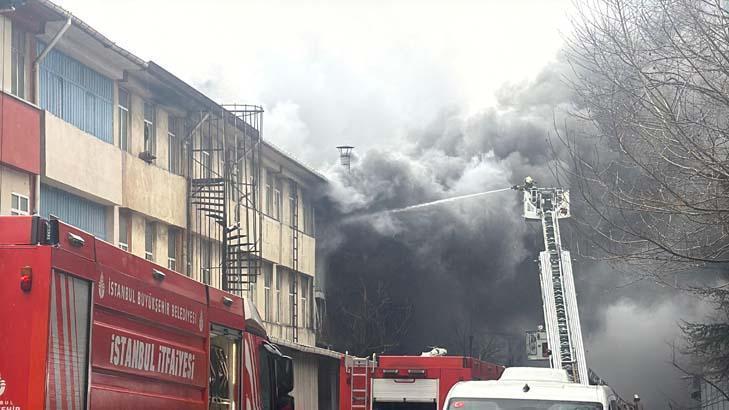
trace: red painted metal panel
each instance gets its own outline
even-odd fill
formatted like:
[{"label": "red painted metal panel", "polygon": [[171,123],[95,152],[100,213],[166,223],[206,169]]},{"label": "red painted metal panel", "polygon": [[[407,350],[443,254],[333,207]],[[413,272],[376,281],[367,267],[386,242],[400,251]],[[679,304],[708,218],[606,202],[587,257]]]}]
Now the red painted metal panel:
[{"label": "red painted metal panel", "polygon": [[[394,378],[406,380],[415,378],[438,379],[440,409],[446,396],[451,387],[459,381],[470,380],[497,380],[505,367],[467,357],[459,356],[378,356],[377,361],[377,366],[372,374],[372,378]],[[340,362],[340,410],[351,410],[351,394],[350,394],[352,379],[345,366],[345,357]],[[411,370],[424,370],[423,374],[412,375],[407,372]],[[361,384],[363,380],[359,379],[356,384]],[[365,388],[355,384],[355,388]],[[394,369],[398,373],[391,373]],[[390,370],[386,375],[385,370]]]},{"label": "red painted metal panel", "polygon": [[36,107],[0,91],[0,116],[2,120],[0,124],[0,162],[34,174],[40,174],[40,139],[41,111]]},{"label": "red painted metal panel", "polygon": [[63,249],[89,260],[95,260],[95,237],[91,234],[85,232],[79,229],[65,223],[59,221],[58,226],[58,246]]},{"label": "red painted metal panel", "polygon": [[157,382],[150,383],[149,379],[138,377],[134,378],[122,377],[113,372],[105,372],[100,369],[93,373],[92,396],[94,390],[109,390],[123,392],[129,392],[141,394],[145,396],[166,396],[175,400],[196,402],[201,403],[205,403],[205,392],[197,387],[188,385],[170,382],[161,383]]},{"label": "red painted metal panel", "polygon": [[459,356],[378,356],[378,367],[381,369],[417,369],[440,368],[459,368],[470,367],[472,362],[470,358]]},{"label": "red painted metal panel", "polygon": [[[17,406],[23,409],[42,409],[45,395],[46,361],[48,346],[48,324],[50,276],[50,249],[42,247],[27,247],[13,246],[0,248],[0,323],[0,379],[4,380],[4,391],[2,400],[10,403],[9,406]],[[20,288],[20,269],[26,266],[32,267],[32,287],[30,292],[23,292]]]},{"label": "red painted metal panel", "polygon": [[32,216],[0,216],[0,244],[5,245],[23,245],[32,244]]},{"label": "red painted metal panel", "polygon": [[113,269],[97,264],[99,275],[95,298],[97,304],[116,311],[123,315],[133,316],[149,322],[200,335],[204,335],[207,329],[205,305],[196,301],[185,298],[164,288],[164,284],[155,284],[158,286],[151,286],[136,278],[120,273]]},{"label": "red painted metal panel", "polygon": [[[209,299],[208,303],[209,307],[209,322],[218,324],[241,330],[245,330],[245,319],[243,301],[240,297],[220,290],[212,287],[207,287]],[[229,301],[230,305],[226,305],[225,301]]]},{"label": "red painted metal panel", "polygon": [[207,362],[205,352],[200,345],[196,348],[171,341],[131,332],[104,324],[98,322],[93,329],[93,341],[92,364],[96,368],[122,373],[125,377],[136,376],[152,378],[155,383],[166,381],[197,386],[202,390],[207,385]]},{"label": "red painted metal panel", "polygon": [[248,333],[244,334],[243,361],[243,381],[244,409],[261,410],[263,405],[262,401],[260,373],[260,350],[261,346],[264,341],[262,337]]},{"label": "red painted metal panel", "polygon": [[205,400],[193,400],[172,396],[158,395],[158,396],[142,394],[136,391],[130,390],[118,390],[99,386],[94,386],[90,395],[90,408],[96,410],[126,410],[133,409],[156,410],[202,410],[208,408]]},{"label": "red painted metal panel", "polygon": [[[207,304],[205,285],[192,279],[129,253],[104,241],[96,240],[96,259],[99,264],[140,280],[146,287],[161,288],[173,293],[178,297],[190,299],[203,304]],[[164,280],[158,280],[153,277],[154,269],[165,274]]]},{"label": "red painted metal panel", "polygon": [[96,282],[98,275],[93,261],[79,257],[78,255],[56,247],[50,247],[52,257],[51,261],[52,267],[81,278]]}]

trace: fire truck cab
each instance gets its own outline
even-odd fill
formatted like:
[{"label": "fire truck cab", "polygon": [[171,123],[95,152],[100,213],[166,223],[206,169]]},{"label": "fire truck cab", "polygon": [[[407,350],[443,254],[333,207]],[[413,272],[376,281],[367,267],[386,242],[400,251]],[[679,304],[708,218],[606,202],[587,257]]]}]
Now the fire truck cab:
[{"label": "fire truck cab", "polygon": [[442,410],[446,396],[451,387],[459,381],[472,380],[493,380],[499,378],[504,369],[500,366],[469,357],[457,356],[381,356],[374,358],[361,358],[345,355],[340,362],[340,410]]},{"label": "fire truck cab", "polygon": [[89,234],[56,220],[45,220],[36,216],[0,216],[0,410],[67,409],[180,409],[184,410],[293,409],[293,362],[269,342],[257,311],[242,298],[211,287],[130,254]]}]

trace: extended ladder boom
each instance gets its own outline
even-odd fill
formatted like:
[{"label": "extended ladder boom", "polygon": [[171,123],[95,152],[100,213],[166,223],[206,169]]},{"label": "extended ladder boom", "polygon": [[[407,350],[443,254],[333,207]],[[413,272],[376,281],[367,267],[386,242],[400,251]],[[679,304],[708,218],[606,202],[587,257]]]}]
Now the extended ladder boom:
[{"label": "extended ladder boom", "polygon": [[541,288],[547,337],[551,353],[550,360],[553,368],[566,370],[571,381],[584,384],[589,384],[588,370],[586,363],[572,271],[570,253],[562,249],[558,220],[570,216],[568,191],[558,188],[537,188],[531,178],[527,178],[524,186],[513,187],[522,191],[524,195],[524,218],[532,220],[541,220],[545,250],[540,253],[539,263]]}]

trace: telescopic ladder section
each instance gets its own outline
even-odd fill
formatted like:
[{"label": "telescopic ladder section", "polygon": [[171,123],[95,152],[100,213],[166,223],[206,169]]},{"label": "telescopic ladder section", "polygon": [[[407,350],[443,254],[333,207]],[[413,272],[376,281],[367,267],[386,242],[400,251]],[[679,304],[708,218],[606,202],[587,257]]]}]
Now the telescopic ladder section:
[{"label": "telescopic ladder section", "polygon": [[345,358],[345,365],[350,377],[350,409],[369,409],[371,383],[371,377],[376,365],[375,359],[354,357],[347,355]]},{"label": "telescopic ladder section", "polygon": [[559,225],[559,219],[570,217],[568,191],[557,188],[537,188],[529,178],[525,185],[517,188],[524,192],[524,218],[541,221],[545,251],[541,252],[539,257],[541,287],[547,336],[551,353],[550,360],[553,368],[566,370],[571,381],[583,384],[589,384],[588,370],[586,363],[572,270],[570,253],[562,249]]}]

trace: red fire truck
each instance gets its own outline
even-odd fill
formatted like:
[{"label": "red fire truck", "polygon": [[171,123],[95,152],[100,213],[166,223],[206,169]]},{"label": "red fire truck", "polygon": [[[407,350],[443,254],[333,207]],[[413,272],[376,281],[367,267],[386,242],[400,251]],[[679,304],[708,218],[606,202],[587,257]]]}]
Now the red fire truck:
[{"label": "red fire truck", "polygon": [[266,409],[293,409],[293,362],[269,342],[256,310],[246,305],[246,300],[200,283],[126,252],[63,223],[32,216],[0,217],[0,410],[70,409]]},{"label": "red fire truck", "polygon": [[382,356],[370,358],[361,358],[345,355],[340,362],[340,410],[442,410],[448,390],[459,381],[478,380],[497,380],[501,375],[505,367],[468,357],[458,356]]}]

